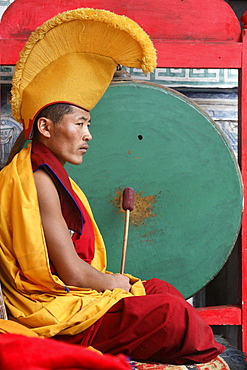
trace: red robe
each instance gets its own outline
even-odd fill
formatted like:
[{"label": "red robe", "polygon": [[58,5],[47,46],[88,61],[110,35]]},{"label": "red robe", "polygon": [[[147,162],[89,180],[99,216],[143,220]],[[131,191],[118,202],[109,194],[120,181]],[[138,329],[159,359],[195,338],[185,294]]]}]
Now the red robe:
[{"label": "red robe", "polygon": [[[224,351],[224,346],[215,341],[212,330],[194,309],[172,285],[158,279],[151,279],[144,283],[146,296],[135,296],[122,299],[117,303],[102,317],[93,325],[80,334],[72,336],[57,335],[55,339],[85,346],[91,346],[105,353],[117,354],[122,353],[127,355],[136,360],[146,360],[177,364],[182,364],[208,362]],[[89,263],[93,256],[93,242],[89,217],[85,209],[73,192],[66,172],[61,164],[47,148],[42,148],[42,144],[34,142],[32,157],[32,162],[34,171],[41,166],[46,166],[58,190],[64,217],[69,228],[76,232],[73,237],[74,245],[80,257]]]}]

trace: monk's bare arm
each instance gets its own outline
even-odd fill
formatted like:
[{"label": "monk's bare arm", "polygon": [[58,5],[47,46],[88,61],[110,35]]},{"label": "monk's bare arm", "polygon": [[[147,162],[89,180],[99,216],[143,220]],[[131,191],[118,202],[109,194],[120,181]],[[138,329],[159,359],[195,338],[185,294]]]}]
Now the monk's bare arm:
[{"label": "monk's bare arm", "polygon": [[111,290],[115,288],[121,288],[127,291],[131,290],[130,289],[129,279],[125,276],[118,274],[105,274],[100,272],[84,261],[80,259],[76,252],[71,239],[67,225],[62,215],[59,197],[55,186],[52,180],[48,174],[42,170],[39,170],[34,173],[34,177],[37,190],[41,219],[47,246],[50,259],[54,266],[61,280],[67,285],[71,285],[86,288],[94,289],[98,291],[103,291],[107,289]]}]

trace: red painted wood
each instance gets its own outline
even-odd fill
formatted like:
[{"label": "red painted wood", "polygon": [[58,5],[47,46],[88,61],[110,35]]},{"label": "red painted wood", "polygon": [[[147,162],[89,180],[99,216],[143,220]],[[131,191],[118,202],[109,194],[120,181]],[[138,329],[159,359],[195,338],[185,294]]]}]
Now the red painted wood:
[{"label": "red painted wood", "polygon": [[15,65],[19,57],[20,52],[24,46],[24,45],[26,41],[22,40],[13,39],[12,38],[11,43],[9,39],[1,39],[0,37],[0,42],[1,60],[1,64],[4,65]]},{"label": "red painted wood", "polygon": [[241,308],[237,306],[213,306],[211,307],[197,308],[198,313],[199,313],[204,320],[210,325],[241,325]]},{"label": "red painted wood", "polygon": [[239,42],[217,42],[213,43],[193,42],[161,42],[153,42],[158,52],[158,67],[189,68],[241,68],[242,52],[242,44]]},{"label": "red painted wood", "polygon": [[247,11],[242,15],[241,20],[242,24],[243,22],[243,28],[246,29],[247,27]]},{"label": "red painted wood", "polygon": [[[2,39],[6,39],[3,45],[5,47],[8,42],[10,45],[7,52],[4,52],[1,64],[15,64],[19,51],[16,44],[12,47],[12,40],[26,40],[31,32],[45,21],[60,12],[70,9],[81,7],[91,7],[107,9],[130,17],[142,26],[154,41],[157,40],[167,41],[176,40],[202,40],[206,42],[215,41],[220,41],[239,42],[241,33],[239,22],[232,9],[224,0],[204,0],[200,2],[196,0],[156,0],[154,7],[151,0],[142,1],[132,0],[128,1],[102,0],[37,0],[33,1],[29,0],[15,0],[7,9],[3,15],[0,34]],[[23,46],[21,41],[18,48]]]},{"label": "red painted wood", "polygon": [[[158,52],[158,59],[157,63],[158,67],[175,68],[241,68],[242,43],[239,42],[235,43],[210,43],[171,42],[167,43],[157,42],[153,42]],[[9,65],[14,65],[19,57],[19,53],[25,43],[25,40],[12,39],[11,44],[8,39],[0,39],[0,49],[5,51],[2,57],[2,64]]]}]

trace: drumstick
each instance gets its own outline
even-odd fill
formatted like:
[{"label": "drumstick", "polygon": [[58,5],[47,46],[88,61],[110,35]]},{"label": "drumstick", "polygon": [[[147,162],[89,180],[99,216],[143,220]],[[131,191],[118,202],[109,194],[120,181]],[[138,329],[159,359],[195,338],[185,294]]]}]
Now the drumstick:
[{"label": "drumstick", "polygon": [[122,208],[126,211],[125,218],[124,234],[122,252],[122,257],[120,273],[123,274],[124,272],[125,263],[127,247],[128,235],[129,223],[130,213],[134,208],[134,190],[131,188],[125,188],[123,192]]}]

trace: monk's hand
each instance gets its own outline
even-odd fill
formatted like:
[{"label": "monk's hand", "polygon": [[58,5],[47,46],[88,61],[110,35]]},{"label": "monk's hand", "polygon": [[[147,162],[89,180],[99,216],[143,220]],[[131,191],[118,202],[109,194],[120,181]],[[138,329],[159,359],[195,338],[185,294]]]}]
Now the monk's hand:
[{"label": "monk's hand", "polygon": [[125,290],[127,292],[129,292],[131,288],[131,286],[129,278],[127,276],[120,274],[111,274],[111,275],[114,279],[114,288],[119,288]]}]

